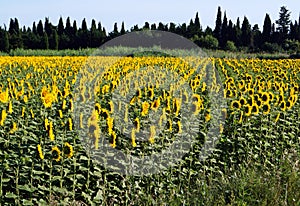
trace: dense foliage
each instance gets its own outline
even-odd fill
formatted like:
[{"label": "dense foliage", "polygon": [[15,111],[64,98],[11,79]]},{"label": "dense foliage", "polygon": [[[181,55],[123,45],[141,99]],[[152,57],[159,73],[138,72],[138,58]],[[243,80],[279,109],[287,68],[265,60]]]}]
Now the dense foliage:
[{"label": "dense foliage", "polygon": [[168,24],[158,23],[158,25],[147,22],[141,27],[134,25],[130,30],[126,30],[123,21],[120,29],[115,22],[113,31],[109,32],[99,23],[92,19],[89,29],[85,18],[83,19],[79,28],[75,19],[72,24],[69,16],[66,20],[65,25],[62,18],[59,19],[58,25],[53,25],[47,17],[43,23],[41,19],[36,25],[35,21],[31,27],[25,27],[21,28],[17,18],[11,19],[8,27],[0,28],[0,51],[8,52],[17,48],[32,49],[47,49],[60,50],[65,49],[94,48],[98,47],[109,40],[118,36],[132,31],[149,30],[159,30],[172,32],[193,40],[198,45],[205,48],[226,50],[233,51],[237,49],[252,52],[264,51],[271,52],[285,51],[291,53],[299,52],[300,48],[300,21],[291,22],[290,13],[286,7],[281,7],[278,20],[272,22],[268,13],[266,14],[262,30],[260,30],[257,24],[251,25],[246,15],[241,22],[239,17],[235,23],[227,17],[225,11],[223,18],[220,6],[218,9],[216,23],[214,29],[208,27],[204,29],[200,23],[200,19],[197,12],[195,19],[191,19],[189,23],[185,23],[178,25],[172,22]]}]

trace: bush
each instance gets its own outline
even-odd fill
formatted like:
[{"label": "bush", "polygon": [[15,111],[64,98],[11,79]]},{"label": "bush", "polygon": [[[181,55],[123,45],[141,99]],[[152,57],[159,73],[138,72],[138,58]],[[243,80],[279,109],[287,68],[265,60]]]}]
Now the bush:
[{"label": "bush", "polygon": [[282,51],[282,47],[276,43],[273,43],[265,42],[263,45],[262,49],[267,52],[272,53],[280,52]]},{"label": "bush", "polygon": [[208,35],[204,37],[203,36],[199,38],[195,38],[194,41],[198,46],[209,49],[217,49],[219,45],[218,39],[217,39],[214,37],[210,35]]},{"label": "bush", "polygon": [[237,50],[237,49],[234,42],[232,41],[227,41],[225,47],[226,50],[231,51],[233,52]]}]

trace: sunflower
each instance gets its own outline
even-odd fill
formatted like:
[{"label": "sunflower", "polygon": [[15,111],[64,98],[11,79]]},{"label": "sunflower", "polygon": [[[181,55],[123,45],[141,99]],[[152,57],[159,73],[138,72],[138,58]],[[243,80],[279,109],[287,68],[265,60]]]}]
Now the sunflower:
[{"label": "sunflower", "polygon": [[51,141],[54,141],[55,137],[53,131],[53,125],[52,121],[50,121],[49,126],[49,130],[48,131],[49,137]]},{"label": "sunflower", "polygon": [[293,101],[292,100],[288,100],[286,103],[286,107],[289,111],[293,106]]},{"label": "sunflower", "polygon": [[182,133],[182,125],[180,119],[178,122],[177,120],[178,132],[178,133]]},{"label": "sunflower", "polygon": [[241,106],[245,105],[247,101],[246,100],[244,97],[241,97],[239,101],[239,102]]},{"label": "sunflower", "polygon": [[0,125],[3,126],[4,126],[4,122],[7,116],[6,110],[3,109],[1,113],[1,118]]},{"label": "sunflower", "polygon": [[232,101],[231,105],[231,109],[234,109],[232,110],[236,109],[240,109],[241,107],[240,101],[236,100],[235,100],[233,101]]},{"label": "sunflower", "polygon": [[270,101],[270,97],[269,93],[265,92],[263,92],[261,96],[261,99],[263,103],[268,103]]},{"label": "sunflower", "polygon": [[40,144],[38,144],[37,148],[40,159],[42,159],[43,161],[44,157],[43,152],[42,153],[42,148]]},{"label": "sunflower", "polygon": [[281,110],[284,111],[286,110],[286,103],[283,99],[279,104]]},{"label": "sunflower", "polygon": [[73,130],[73,126],[72,119],[70,118],[68,118],[69,131],[72,131]]},{"label": "sunflower", "polygon": [[271,107],[269,103],[267,103],[262,106],[263,114],[266,115],[270,113],[270,111]]},{"label": "sunflower", "polygon": [[151,105],[147,102],[143,102],[142,105],[142,110],[141,114],[142,116],[146,116],[148,113],[150,106]]},{"label": "sunflower", "polygon": [[73,155],[73,149],[72,145],[70,145],[67,141],[64,145],[64,151],[63,149],[65,156],[66,154],[68,158],[71,158]]},{"label": "sunflower", "polygon": [[132,128],[131,137],[132,142],[132,146],[135,147],[137,146],[136,141],[135,142],[136,137],[135,132],[136,134],[136,129],[134,128]]},{"label": "sunflower", "polygon": [[160,98],[156,99],[151,105],[151,108],[152,110],[157,111],[158,107],[159,109],[160,103]]},{"label": "sunflower", "polygon": [[137,132],[141,131],[140,130],[140,121],[138,117],[136,119],[135,117],[134,124]]},{"label": "sunflower", "polygon": [[245,110],[243,111],[245,111],[245,115],[248,116],[252,115],[251,114],[252,108],[253,107],[248,104],[247,104],[245,105],[244,106]]},{"label": "sunflower", "polygon": [[257,103],[253,104],[251,112],[254,114],[258,114],[259,112],[259,107]]},{"label": "sunflower", "polygon": [[10,133],[15,133],[16,132],[18,128],[17,127],[17,123],[15,122],[13,122],[12,129],[11,127]]},{"label": "sunflower", "polygon": [[255,89],[251,88],[247,90],[249,95],[251,96],[254,95],[254,90]]},{"label": "sunflower", "polygon": [[52,155],[55,161],[56,160],[58,163],[60,161],[61,157],[61,152],[57,146],[53,146],[55,147],[52,147]]},{"label": "sunflower", "polygon": [[150,128],[150,134],[149,141],[152,145],[154,143],[154,139],[156,134],[156,131],[155,126],[151,125]]},{"label": "sunflower", "polygon": [[181,99],[177,98],[176,97],[174,103],[173,101],[173,106],[176,118],[179,114],[179,113],[181,105]]}]

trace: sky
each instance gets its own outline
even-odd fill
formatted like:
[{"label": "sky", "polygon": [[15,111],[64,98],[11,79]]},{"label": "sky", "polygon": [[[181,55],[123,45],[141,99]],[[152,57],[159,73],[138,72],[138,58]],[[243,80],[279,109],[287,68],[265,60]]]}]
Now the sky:
[{"label": "sky", "polygon": [[197,11],[199,14],[200,22],[204,30],[208,26],[214,28],[217,10],[218,6],[221,6],[222,12],[226,11],[227,18],[232,20],[234,24],[238,16],[242,20],[245,15],[248,18],[251,25],[258,24],[261,31],[266,13],[269,14],[273,23],[278,19],[280,7],[284,5],[291,11],[291,20],[298,20],[300,11],[300,0],[253,0],[249,1],[235,0],[211,0],[207,1],[195,0],[185,0],[181,1],[171,0],[107,0],[34,0],[0,0],[0,26],[3,28],[5,24],[8,28],[10,18],[17,18],[20,26],[32,27],[32,23],[40,20],[44,21],[47,16],[52,24],[57,25],[59,18],[62,17],[65,23],[67,17],[70,17],[71,21],[76,20],[79,28],[84,17],[86,19],[89,27],[93,18],[105,27],[107,32],[112,31],[114,23],[117,22],[120,30],[122,21],[124,21],[126,30],[130,30],[130,28],[137,24],[142,27],[146,21],[152,24],[162,22],[166,24],[172,22],[176,24],[189,23],[190,19],[195,17]]}]

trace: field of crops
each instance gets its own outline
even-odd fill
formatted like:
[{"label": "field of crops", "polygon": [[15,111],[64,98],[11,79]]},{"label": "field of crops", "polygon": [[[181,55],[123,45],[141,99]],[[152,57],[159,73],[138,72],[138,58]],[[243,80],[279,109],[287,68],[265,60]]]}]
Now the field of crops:
[{"label": "field of crops", "polygon": [[[300,60],[221,59],[215,58],[200,59],[192,57],[188,59],[170,57],[0,57],[0,205],[72,204],[103,205],[221,205],[231,204],[246,205],[300,205],[300,175],[300,134],[299,130],[300,118],[299,88],[300,84]],[[139,157],[160,153],[174,143],[184,142],[190,145],[183,148],[177,161],[170,167],[162,168],[175,158],[171,153],[161,163],[160,172],[149,172],[135,167],[132,171],[107,168],[107,165],[113,160],[101,159],[102,150],[111,148],[123,152],[125,156],[116,160],[127,163],[124,158],[128,155]],[[203,145],[214,138],[218,138],[218,142],[205,160],[201,159]],[[105,140],[109,143],[108,147],[103,147]]]}]

